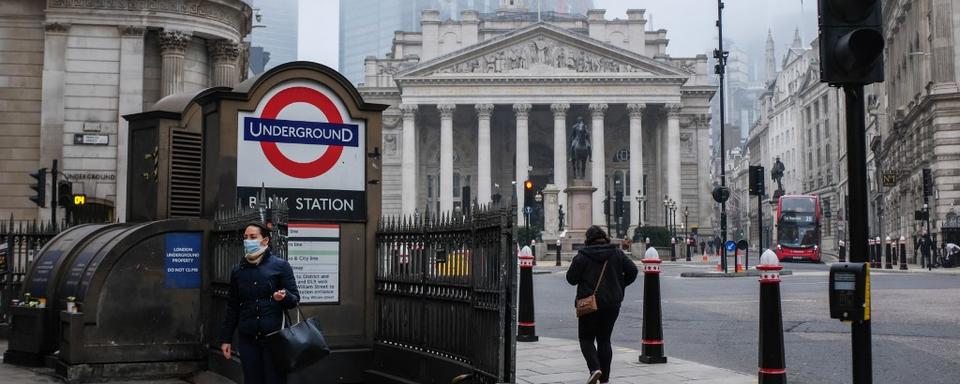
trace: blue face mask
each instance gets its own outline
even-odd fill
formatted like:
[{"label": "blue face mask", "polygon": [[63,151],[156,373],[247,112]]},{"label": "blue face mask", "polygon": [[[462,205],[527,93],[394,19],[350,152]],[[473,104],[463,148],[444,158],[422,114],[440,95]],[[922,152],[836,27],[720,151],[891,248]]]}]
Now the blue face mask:
[{"label": "blue face mask", "polygon": [[249,254],[257,251],[261,248],[260,241],[261,240],[251,239],[243,240],[245,252]]}]

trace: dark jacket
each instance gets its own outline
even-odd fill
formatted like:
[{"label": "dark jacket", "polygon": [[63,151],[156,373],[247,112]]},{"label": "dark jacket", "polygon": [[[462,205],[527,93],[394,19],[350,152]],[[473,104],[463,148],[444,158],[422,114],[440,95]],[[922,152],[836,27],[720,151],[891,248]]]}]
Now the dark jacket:
[{"label": "dark jacket", "polygon": [[[299,293],[291,266],[287,261],[274,256],[267,250],[258,265],[251,264],[244,259],[231,271],[228,301],[219,339],[223,343],[231,343],[235,330],[244,335],[260,338],[281,328],[282,322],[283,310],[295,308],[299,301]],[[272,298],[273,293],[281,288],[287,291],[285,298],[278,302]]]},{"label": "dark jacket", "polygon": [[573,260],[567,272],[566,279],[572,285],[577,285],[577,291],[576,300],[592,295],[605,261],[609,260],[603,279],[597,292],[597,308],[604,308],[619,307],[624,297],[624,289],[636,280],[638,273],[638,269],[635,264],[614,245],[604,244],[588,246],[581,248]]}]

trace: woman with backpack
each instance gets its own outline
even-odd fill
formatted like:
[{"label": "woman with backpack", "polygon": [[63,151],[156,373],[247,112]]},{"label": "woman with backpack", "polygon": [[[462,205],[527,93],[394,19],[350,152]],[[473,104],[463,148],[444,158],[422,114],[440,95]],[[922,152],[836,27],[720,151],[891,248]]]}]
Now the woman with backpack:
[{"label": "woman with backpack", "polygon": [[609,381],[612,356],[611,336],[624,296],[625,288],[636,280],[638,273],[638,268],[617,246],[612,244],[607,234],[599,226],[592,226],[586,230],[585,247],[581,248],[572,261],[566,275],[567,281],[572,285],[577,285],[576,304],[578,320],[578,336],[581,350],[591,374],[587,384],[605,383]]}]

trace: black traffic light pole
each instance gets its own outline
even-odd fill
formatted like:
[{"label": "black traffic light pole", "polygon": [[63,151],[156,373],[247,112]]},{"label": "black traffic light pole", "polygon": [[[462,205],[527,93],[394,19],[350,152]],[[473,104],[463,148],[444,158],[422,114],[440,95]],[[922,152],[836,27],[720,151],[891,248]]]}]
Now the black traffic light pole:
[{"label": "black traffic light pole", "polygon": [[[719,77],[719,99],[720,121],[720,184],[721,188],[726,188],[725,177],[725,99],[725,87],[724,83],[727,52],[723,48],[723,39],[722,16],[724,5],[723,0],[718,0],[718,18],[716,24],[718,31],[718,40],[719,44],[718,49],[714,52],[714,56],[717,60],[717,64],[715,68],[715,72]],[[722,244],[727,240],[726,211],[726,205],[724,200],[721,204],[720,224],[721,238],[721,263],[724,273],[727,273],[726,251]]]},{"label": "black traffic light pole", "polygon": [[[868,263],[867,255],[868,231],[866,148],[864,110],[864,85],[843,85],[846,107],[846,131],[848,143],[847,154],[848,178],[848,191],[853,203],[849,205],[850,215],[849,225],[850,245],[850,263]],[[852,357],[853,379],[854,384],[867,384],[872,382],[872,356],[870,319],[853,321],[851,326],[852,338]]]},{"label": "black traffic light pole", "polygon": [[52,167],[52,179],[51,186],[52,184],[51,197],[51,220],[54,227],[55,233],[58,229],[57,213],[58,209],[58,201],[59,197],[58,192],[58,160],[53,158]]}]

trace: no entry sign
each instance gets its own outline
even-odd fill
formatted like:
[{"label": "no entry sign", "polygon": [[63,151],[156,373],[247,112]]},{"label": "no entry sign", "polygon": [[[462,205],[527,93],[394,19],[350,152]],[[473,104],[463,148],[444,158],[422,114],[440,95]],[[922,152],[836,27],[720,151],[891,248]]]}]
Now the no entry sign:
[{"label": "no entry sign", "polygon": [[292,81],[280,84],[267,92],[253,112],[240,112],[238,118],[237,184],[239,199],[243,205],[253,204],[262,184],[266,187],[268,196],[276,196],[285,199],[292,220],[362,221],[366,218],[365,195],[365,123],[360,120],[353,120],[343,102],[334,92],[322,85],[307,81]]}]

